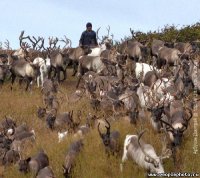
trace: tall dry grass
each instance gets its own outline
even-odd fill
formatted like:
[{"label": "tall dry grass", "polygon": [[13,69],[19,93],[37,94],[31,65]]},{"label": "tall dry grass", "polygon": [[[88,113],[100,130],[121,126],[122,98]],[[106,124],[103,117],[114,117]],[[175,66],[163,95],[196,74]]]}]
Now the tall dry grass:
[{"label": "tall dry grass", "polygon": [[[127,161],[124,166],[124,170],[123,174],[120,172],[119,167],[121,160],[123,148],[123,143],[124,139],[127,134],[136,134],[136,131],[147,127],[148,131],[144,136],[144,140],[154,146],[157,153],[160,154],[162,148],[160,139],[162,139],[162,134],[158,134],[154,132],[148,120],[148,114],[146,114],[146,120],[141,121],[135,126],[130,124],[121,118],[114,122],[112,124],[111,130],[116,130],[120,131],[120,135],[121,151],[119,156],[113,156],[107,157],[104,150],[101,140],[96,129],[92,129],[90,133],[84,138],[84,147],[77,159],[76,164],[73,170],[73,178],[140,178],[145,177],[145,172],[132,161]],[[31,156],[37,153],[39,149],[44,149],[48,155],[50,160],[50,164],[57,178],[63,177],[62,172],[62,167],[68,146],[75,139],[73,136],[69,136],[62,142],[58,144],[57,132],[53,130],[53,132],[46,128],[45,121],[39,120],[36,115],[37,107],[42,105],[41,91],[34,86],[32,93],[23,91],[25,89],[20,89],[19,85],[15,84],[13,91],[10,91],[10,83],[6,83],[0,91],[0,119],[2,120],[6,114],[14,118],[18,125],[24,122],[28,124],[29,127],[34,129],[36,133],[36,142],[32,145],[27,146],[22,156],[25,157]],[[185,172],[200,172],[200,156],[193,154],[193,120],[191,120],[189,128],[185,133],[185,137],[180,150],[181,159],[179,161],[180,165],[178,171]],[[84,98],[76,103],[68,103],[65,96],[59,112],[74,110],[74,111],[81,110],[84,116],[82,122],[85,123],[85,119],[88,112],[94,113],[89,104],[88,99]],[[26,175],[20,173],[17,168],[17,165],[13,165],[5,168],[1,167],[0,171],[3,172],[4,178],[24,178],[31,177],[30,173]],[[74,91],[76,79],[70,78],[65,83],[60,86],[60,90],[64,93],[68,95]],[[164,167],[166,172],[171,172],[176,171],[173,166],[172,158],[164,162]],[[98,112],[97,115],[102,115],[102,112]],[[200,127],[198,127],[198,133],[200,133]],[[199,140],[199,146],[200,144],[200,138]]]}]

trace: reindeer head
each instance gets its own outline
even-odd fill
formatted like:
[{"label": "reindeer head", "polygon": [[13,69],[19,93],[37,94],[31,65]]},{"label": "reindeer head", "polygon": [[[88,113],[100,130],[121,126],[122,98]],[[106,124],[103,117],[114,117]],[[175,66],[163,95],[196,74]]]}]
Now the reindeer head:
[{"label": "reindeer head", "polygon": [[1,142],[2,146],[0,146],[7,150],[9,150],[11,146],[13,140],[12,140],[5,135],[4,135],[2,139],[2,144]]},{"label": "reindeer head", "polygon": [[71,122],[70,127],[73,131],[77,131],[75,130],[79,127],[81,120],[81,114],[82,116],[80,109],[77,114],[78,122],[75,122],[73,118],[73,111],[70,112],[69,115]]},{"label": "reindeer head", "polygon": [[139,113],[138,108],[134,108],[129,114],[130,120],[131,125],[132,124],[136,124],[136,123],[138,116]]},{"label": "reindeer head", "polygon": [[5,116],[5,118],[1,123],[1,130],[2,128],[5,135],[10,134],[12,135],[14,133],[14,129],[16,126],[16,122],[12,120],[12,118]]},{"label": "reindeer head", "polygon": [[155,173],[163,173],[164,171],[163,164],[162,166],[161,158],[160,158],[157,156],[152,157],[152,156],[145,152],[144,147],[143,149],[143,145],[144,144],[140,143],[140,140],[142,136],[145,132],[147,130],[143,130],[143,131],[139,133],[138,138],[138,144],[141,149],[141,150],[145,156],[144,159],[145,162],[149,163],[149,166],[150,172]]},{"label": "reindeer head", "polygon": [[29,170],[29,162],[31,161],[31,157],[28,158],[24,160],[20,160],[18,164],[19,168],[19,171],[22,172],[27,173]]},{"label": "reindeer head", "polygon": [[187,115],[187,117],[185,113],[183,117],[184,122],[180,124],[183,126],[181,127],[175,128],[169,123],[161,119],[160,121],[166,125],[166,129],[171,136],[170,138],[173,146],[180,146],[182,141],[184,131],[187,129],[189,122],[189,121],[192,117],[193,116],[192,111],[192,110],[188,108],[184,108],[186,109],[190,112],[189,113],[190,116]]},{"label": "reindeer head", "polygon": [[54,129],[54,125],[56,118],[56,116],[50,113],[49,113],[46,118],[47,127],[51,129],[52,131]]},{"label": "reindeer head", "polygon": [[37,114],[38,118],[40,118],[40,119],[45,117],[46,112],[46,108],[38,107]]},{"label": "reindeer head", "polygon": [[159,106],[161,107],[156,107],[148,108],[148,109],[151,113],[151,115],[153,119],[155,122],[160,120],[161,117],[164,110],[164,106]]},{"label": "reindeer head", "polygon": [[62,167],[63,169],[63,176],[66,178],[70,178],[70,173],[68,169],[63,165]]},{"label": "reindeer head", "polygon": [[98,125],[98,131],[101,138],[105,146],[109,146],[110,144],[110,124],[107,120],[106,118],[105,120],[108,125],[109,126],[105,126],[107,130],[106,133],[101,133],[99,126],[100,126],[100,122]]}]

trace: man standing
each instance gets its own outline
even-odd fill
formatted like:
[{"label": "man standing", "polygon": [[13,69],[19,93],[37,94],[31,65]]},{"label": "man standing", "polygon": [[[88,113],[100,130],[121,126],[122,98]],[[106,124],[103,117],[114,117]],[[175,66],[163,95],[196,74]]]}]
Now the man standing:
[{"label": "man standing", "polygon": [[97,40],[96,37],[96,32],[92,30],[92,25],[89,21],[86,25],[86,29],[82,34],[79,42],[79,46],[84,48],[85,47],[94,47],[98,46]]}]

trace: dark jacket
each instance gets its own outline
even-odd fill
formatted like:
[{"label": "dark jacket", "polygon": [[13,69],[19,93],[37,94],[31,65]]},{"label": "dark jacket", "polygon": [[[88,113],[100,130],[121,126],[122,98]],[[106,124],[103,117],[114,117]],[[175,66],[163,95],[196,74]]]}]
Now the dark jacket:
[{"label": "dark jacket", "polygon": [[94,31],[87,31],[87,30],[83,32],[80,39],[79,44],[83,46],[92,46],[90,47],[96,46],[98,45],[96,37],[96,32]]}]

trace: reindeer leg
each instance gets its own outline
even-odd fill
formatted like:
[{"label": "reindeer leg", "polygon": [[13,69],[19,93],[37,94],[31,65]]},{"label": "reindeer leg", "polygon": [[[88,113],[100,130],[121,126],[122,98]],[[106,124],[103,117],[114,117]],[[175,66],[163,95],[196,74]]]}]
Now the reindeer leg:
[{"label": "reindeer leg", "polygon": [[172,149],[171,147],[172,151],[172,156],[174,165],[176,168],[176,147],[172,145]]},{"label": "reindeer leg", "polygon": [[61,67],[61,72],[62,70],[63,74],[64,77],[62,81],[66,80],[67,75],[66,74],[66,69],[68,68],[63,69],[65,68]]},{"label": "reindeer leg", "polygon": [[[44,71],[41,71],[41,77],[40,75],[41,82],[41,86],[43,86],[44,80]],[[38,87],[39,87],[39,86],[38,85]]]},{"label": "reindeer leg", "polygon": [[161,67],[161,59],[158,57],[156,61],[157,67],[159,69],[161,69],[162,65]]},{"label": "reindeer leg", "polygon": [[26,90],[27,91],[31,82],[32,82],[32,78],[27,78],[27,83],[25,91]]},{"label": "reindeer leg", "polygon": [[21,87],[23,80],[22,78],[19,79],[19,84],[21,90]]},{"label": "reindeer leg", "polygon": [[57,72],[56,68],[52,68],[54,69],[54,73],[53,77],[55,80],[57,73]]},{"label": "reindeer leg", "polygon": [[[57,77],[57,79],[59,83],[61,82],[60,77],[60,68],[58,66],[56,69]],[[54,75],[54,77],[55,77],[55,76]]]},{"label": "reindeer leg", "polygon": [[51,78],[52,66],[50,66],[48,73],[48,79],[50,79]]},{"label": "reindeer leg", "polygon": [[77,68],[78,66],[76,62],[73,62],[73,66],[72,64],[73,68],[73,72],[72,76],[75,76],[77,72]]},{"label": "reindeer leg", "polygon": [[4,81],[5,80],[0,80],[0,90],[2,88]]},{"label": "reindeer leg", "polygon": [[83,77],[79,76],[76,87],[76,89],[78,89],[80,82],[82,78]]},{"label": "reindeer leg", "polygon": [[11,85],[11,90],[12,90],[14,82],[16,78],[16,75],[12,74],[11,77],[12,78]]},{"label": "reindeer leg", "polygon": [[37,85],[39,89],[40,83],[40,77],[38,75],[37,80]]},{"label": "reindeer leg", "polygon": [[48,79],[51,79],[52,77],[52,72],[54,69],[54,73],[53,77],[55,78],[56,76],[56,68],[52,66],[51,66],[48,73]]}]

